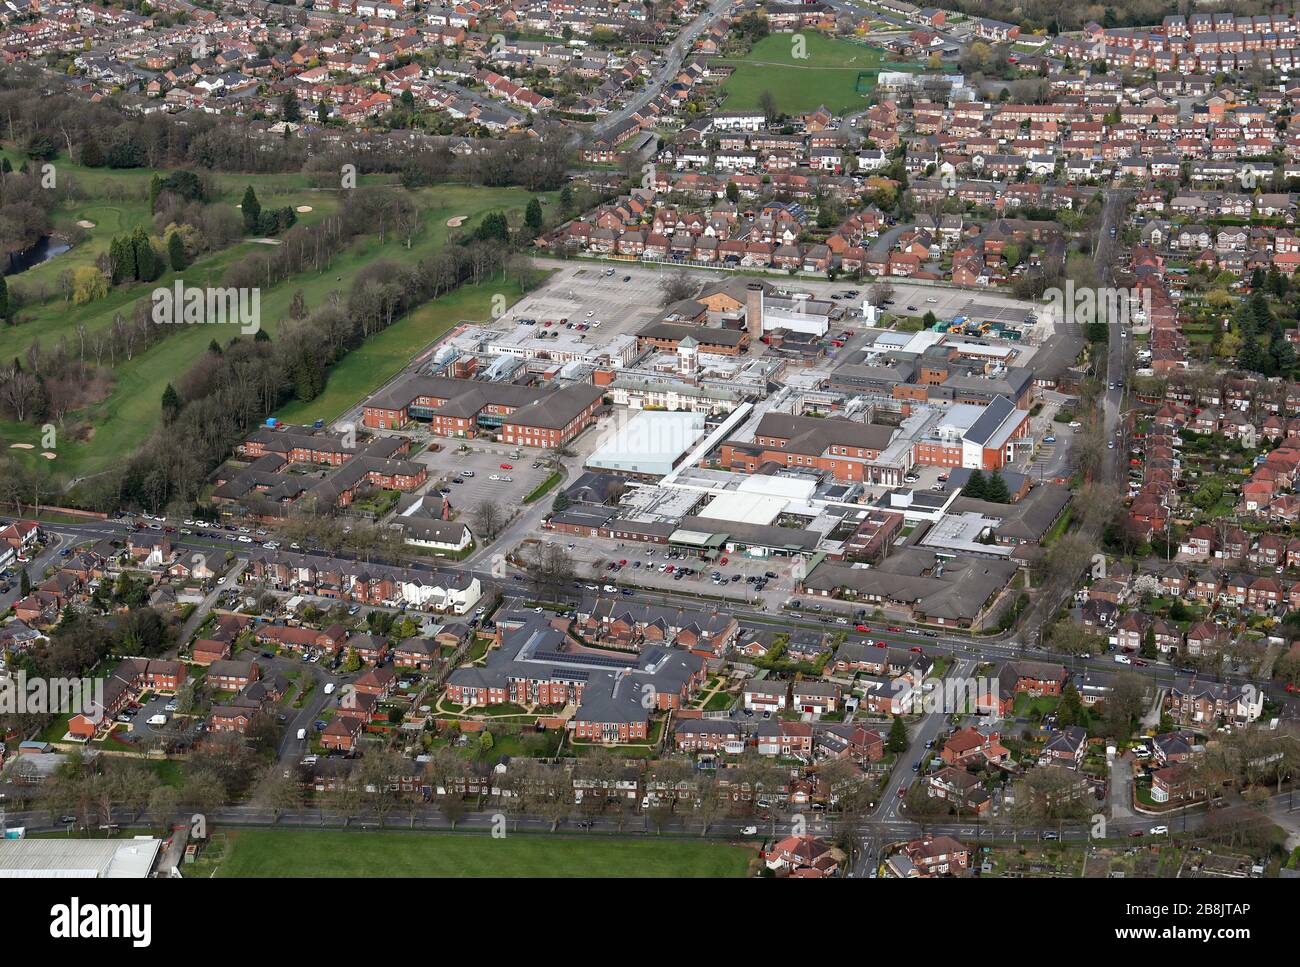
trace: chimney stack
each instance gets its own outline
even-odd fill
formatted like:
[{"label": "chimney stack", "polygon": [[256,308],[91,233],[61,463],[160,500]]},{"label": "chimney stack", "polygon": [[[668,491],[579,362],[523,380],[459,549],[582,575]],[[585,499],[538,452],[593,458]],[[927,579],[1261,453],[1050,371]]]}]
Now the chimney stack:
[{"label": "chimney stack", "polygon": [[764,298],[764,292],[762,283],[758,282],[747,283],[746,304],[746,328],[752,342],[756,342],[760,340],[763,334]]}]

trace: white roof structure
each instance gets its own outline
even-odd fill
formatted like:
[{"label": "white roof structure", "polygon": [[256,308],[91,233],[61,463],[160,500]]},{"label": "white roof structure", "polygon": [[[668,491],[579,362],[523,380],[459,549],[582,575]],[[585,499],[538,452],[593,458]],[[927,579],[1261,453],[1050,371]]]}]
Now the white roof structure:
[{"label": "white roof structure", "polygon": [[49,878],[144,879],[150,874],[163,841],[152,837],[140,837],[127,840],[40,839],[0,840],[0,879]]},{"label": "white roof structure", "polygon": [[778,496],[791,500],[807,501],[816,490],[816,479],[804,476],[764,475],[751,475],[744,477],[736,488],[738,493]]},{"label": "white roof structure", "polygon": [[997,346],[961,340],[950,341],[945,344],[963,355],[983,357],[1008,361],[1016,354],[1017,350],[1009,346]]},{"label": "white roof structure", "polygon": [[982,541],[983,536],[997,527],[1000,521],[974,512],[957,514],[943,514],[921,539],[919,546],[927,547],[939,553],[972,554],[1005,557],[1011,553],[1012,547],[996,544],[987,544]]},{"label": "white roof structure", "polygon": [[945,334],[928,329],[912,333],[897,331],[886,331],[880,334],[872,344],[872,349],[885,350],[895,350],[903,353],[920,355],[929,348],[945,340]]},{"label": "white roof structure", "polygon": [[721,494],[715,498],[705,507],[699,511],[697,516],[725,521],[746,523],[766,526],[776,519],[789,502],[785,497],[735,491]]},{"label": "white roof structure", "polygon": [[606,471],[662,476],[669,474],[680,459],[698,442],[705,432],[705,414],[694,412],[643,411],[639,412],[607,439],[587,460],[587,467]]}]

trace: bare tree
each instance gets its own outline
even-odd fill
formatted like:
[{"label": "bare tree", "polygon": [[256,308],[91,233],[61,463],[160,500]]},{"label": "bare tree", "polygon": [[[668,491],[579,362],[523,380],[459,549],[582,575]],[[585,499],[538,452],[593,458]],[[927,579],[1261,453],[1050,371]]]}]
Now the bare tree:
[{"label": "bare tree", "polygon": [[683,268],[662,279],[660,285],[662,292],[662,305],[669,306],[680,301],[691,298],[695,295],[699,287],[695,279]]},{"label": "bare tree", "polygon": [[559,590],[572,582],[575,572],[574,560],[567,550],[559,545],[549,547],[538,546],[529,560],[525,563],[525,568],[531,579],[541,588],[545,589],[553,596],[558,595]]},{"label": "bare tree", "polygon": [[504,525],[506,518],[499,504],[491,500],[484,499],[474,509],[472,517],[474,524],[474,529],[480,537],[489,542],[496,538]]}]

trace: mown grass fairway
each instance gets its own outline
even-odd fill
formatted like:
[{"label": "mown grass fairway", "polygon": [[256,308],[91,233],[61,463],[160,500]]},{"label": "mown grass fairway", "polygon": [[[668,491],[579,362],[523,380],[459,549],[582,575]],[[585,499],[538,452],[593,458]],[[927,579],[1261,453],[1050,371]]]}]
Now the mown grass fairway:
[{"label": "mown grass fairway", "polygon": [[499,840],[484,834],[458,834],[259,829],[228,832],[229,844],[216,872],[219,877],[585,877],[733,878],[744,876],[754,852],[748,848],[707,841],[690,841],[652,837],[615,839],[598,836],[567,837],[562,834],[511,834]]},{"label": "mown grass fairway", "polygon": [[[167,271],[154,283],[115,287],[106,298],[80,306],[63,301],[56,280],[64,269],[93,263],[115,234],[124,234],[140,224],[151,229],[146,195],[153,170],[111,171],[85,168],[60,159],[55,161],[60,177],[74,178],[88,198],[66,204],[56,212],[56,223],[85,219],[97,223],[87,239],[69,251],[8,280],[11,286],[30,292],[43,285],[47,294],[45,301],[22,308],[20,325],[0,329],[0,359],[22,356],[35,338],[51,350],[62,336],[75,348],[79,324],[89,333],[111,326],[116,313],[130,316],[133,305],[157,286],[171,286],[177,274]],[[235,333],[213,331],[219,327],[185,326],[130,360],[115,360],[112,391],[104,400],[68,416],[68,423],[89,426],[80,440],[62,434],[47,469],[65,478],[81,478],[116,466],[147,439],[160,420],[160,399],[166,384],[181,377],[215,337],[224,342]],[[487,211],[521,212],[532,195],[521,189],[443,185],[413,192],[422,210],[422,229],[410,246],[391,232],[381,246],[376,236],[362,236],[323,272],[305,272],[261,291],[261,326],[273,337],[296,291],[301,290],[309,309],[321,305],[334,289],[346,293],[355,274],[378,258],[411,265],[438,250],[453,232],[470,231]],[[461,319],[486,319],[492,292],[513,293],[509,285],[488,283],[428,304],[412,317],[373,339],[379,341],[373,353],[332,371],[323,398],[301,407],[314,418],[336,416],[394,373],[402,352],[406,358]],[[313,189],[304,175],[222,175],[218,177],[222,202],[237,203],[246,185],[252,182],[265,206],[311,206],[300,218],[306,224],[338,209],[338,193]],[[220,285],[225,268],[251,252],[265,249],[256,242],[247,241],[199,258],[179,276],[190,286]],[[0,450],[41,465],[39,426],[0,421]],[[447,220],[468,215],[460,229],[448,228]],[[117,183],[113,199],[93,197]],[[14,442],[37,445],[33,450],[10,449]],[[387,179],[366,179],[362,184],[378,184]]]},{"label": "mown grass fairway", "polygon": [[309,423],[319,419],[329,422],[337,419],[404,368],[416,354],[448,332],[463,320],[480,321],[489,318],[493,294],[503,293],[511,304],[523,294],[515,282],[498,281],[463,287],[445,297],[425,305],[369,339],[330,369],[323,392],[312,401],[293,401],[275,414],[282,421],[293,423]]},{"label": "mown grass fairway", "polygon": [[[867,99],[855,89],[858,72],[879,69],[884,59],[884,51],[809,31],[799,35],[772,34],[757,43],[742,60],[724,61],[737,67],[724,86],[727,97],[722,107],[726,112],[759,108],[762,92],[772,92],[779,110],[790,115],[804,114],[822,105],[837,115],[867,108]],[[793,41],[796,35],[804,40],[807,58],[795,58]]]}]

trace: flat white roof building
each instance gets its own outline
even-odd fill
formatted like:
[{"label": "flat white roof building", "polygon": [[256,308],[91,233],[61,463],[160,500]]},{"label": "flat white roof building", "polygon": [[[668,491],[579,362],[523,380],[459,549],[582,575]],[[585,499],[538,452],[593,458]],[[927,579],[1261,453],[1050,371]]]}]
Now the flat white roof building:
[{"label": "flat white roof building", "polygon": [[705,507],[698,512],[698,516],[715,520],[761,525],[769,525],[777,518],[789,502],[786,497],[733,491],[718,495]]},{"label": "flat white roof building", "polygon": [[47,878],[65,878],[140,879],[148,876],[157,858],[162,841],[151,836],[125,840],[39,839],[0,840],[0,879]]},{"label": "flat white roof building", "polygon": [[649,476],[663,476],[669,473],[681,459],[705,434],[705,414],[695,412],[677,412],[640,410],[613,433],[588,459],[586,465],[593,469]]}]

